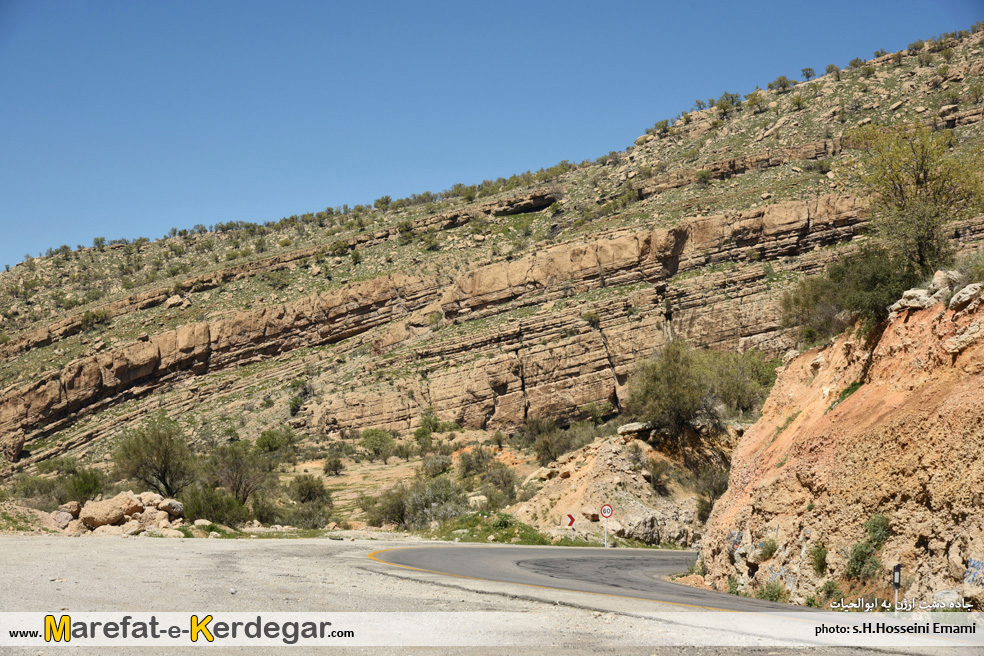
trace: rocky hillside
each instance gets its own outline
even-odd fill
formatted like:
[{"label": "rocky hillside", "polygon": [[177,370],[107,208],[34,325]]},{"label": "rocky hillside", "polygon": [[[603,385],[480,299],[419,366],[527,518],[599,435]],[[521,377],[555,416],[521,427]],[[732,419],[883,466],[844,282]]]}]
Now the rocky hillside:
[{"label": "rocky hillside", "polygon": [[[886,595],[890,589],[890,567],[903,564],[902,595],[927,601],[945,591],[973,601],[980,610],[984,597],[978,570],[984,551],[984,524],[979,490],[984,489],[984,408],[979,401],[984,393],[984,300],[980,283],[965,287],[939,274],[929,290],[912,290],[894,308],[890,324],[872,348],[850,332],[827,346],[803,352],[784,365],[759,422],[746,433],[734,452],[730,488],[714,508],[702,548],[708,581],[723,589],[754,591],[770,583],[779,583],[795,602],[803,603],[833,581],[841,592]],[[879,514],[888,530],[875,539]],[[818,545],[825,555],[823,566],[817,561]]]},{"label": "rocky hillside", "polygon": [[[164,239],[95,239],[92,247],[60,247],[0,274],[0,478],[39,471],[37,465],[67,453],[85,466],[106,466],[122,429],[162,407],[200,448],[220,437],[254,440],[265,430],[290,426],[321,450],[370,427],[392,431],[407,442],[431,407],[439,421],[484,433],[476,442],[514,433],[530,420],[549,417],[563,425],[601,411],[608,417],[621,411],[633,368],[675,336],[697,346],[781,355],[797,344],[796,330],[780,324],[779,296],[787,286],[853,251],[864,241],[867,199],[840,167],[852,151],[850,128],[869,123],[924,123],[953,129],[962,154],[979,157],[984,137],[984,31],[881,57],[807,81],[751,92],[739,108],[727,92],[716,107],[695,109],[653,126],[631,146],[596,159],[400,199],[381,198],[369,206],[331,208],[260,224],[233,222],[173,230]],[[622,529],[645,540],[693,543],[700,533],[689,517],[696,499],[680,487],[661,525],[644,518],[661,500],[619,444],[606,444],[553,466],[535,500],[516,511],[541,530],[553,527],[556,501],[590,508],[599,500],[562,486],[636,483],[625,502],[640,513]],[[976,249],[984,236],[984,217],[955,224],[951,239],[957,249]]]},{"label": "rocky hillside", "polygon": [[[158,404],[181,416],[194,408],[197,418],[245,415],[252,430],[289,421],[311,434],[333,434],[373,426],[402,431],[414,429],[425,406],[464,426],[512,431],[529,416],[569,419],[588,403],[620,405],[631,367],[675,334],[701,346],[784,352],[794,341],[778,324],[777,293],[791,279],[815,271],[849,248],[865,222],[863,206],[836,172],[837,161],[851,146],[839,135],[858,123],[929,120],[956,128],[964,148],[979,148],[982,111],[977,92],[984,70],[979,33],[952,41],[951,54],[886,56],[785,89],[762,91],[739,110],[704,109],[658,125],[629,149],[587,162],[414,198],[290,217],[264,226],[229,224],[174,231],[168,238],[59,249],[0,274],[4,297],[0,358],[0,432],[8,459],[18,459],[25,444],[30,455],[17,466],[112,437],[122,423]],[[315,391],[293,415],[286,383],[302,377]],[[978,241],[982,225],[974,221],[954,232],[961,245]]]}]

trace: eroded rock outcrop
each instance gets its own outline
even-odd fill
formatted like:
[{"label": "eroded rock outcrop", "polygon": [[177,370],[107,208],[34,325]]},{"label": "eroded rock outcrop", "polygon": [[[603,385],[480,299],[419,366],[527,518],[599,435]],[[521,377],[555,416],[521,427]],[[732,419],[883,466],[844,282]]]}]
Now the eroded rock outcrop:
[{"label": "eroded rock outcrop", "polygon": [[[926,308],[902,307],[870,353],[854,335],[844,335],[827,347],[802,353],[785,366],[763,410],[763,417],[741,440],[734,454],[729,490],[716,505],[702,549],[709,571],[707,581],[724,590],[730,577],[753,587],[777,580],[800,604],[828,578],[846,580],[849,547],[868,538],[863,524],[876,512],[889,516],[893,532],[878,555],[885,566],[902,562],[906,596],[930,601],[936,592],[954,589],[980,607],[984,602],[984,588],[967,574],[972,561],[984,559],[984,504],[979,493],[984,487],[984,377],[984,333],[978,329],[983,320],[979,288],[957,303],[962,310],[949,309],[940,301]],[[826,545],[828,570],[818,574],[811,565],[807,554],[819,543]],[[774,538],[780,549],[769,559],[756,558],[759,544]]]}]

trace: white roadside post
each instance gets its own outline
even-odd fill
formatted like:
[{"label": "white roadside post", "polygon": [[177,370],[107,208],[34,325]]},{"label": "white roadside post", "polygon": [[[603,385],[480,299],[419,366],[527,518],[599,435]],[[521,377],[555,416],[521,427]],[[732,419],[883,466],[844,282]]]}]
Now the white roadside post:
[{"label": "white roadside post", "polygon": [[568,524],[571,530],[571,539],[573,543],[574,537],[574,531],[575,517],[571,514],[567,514]]},{"label": "white roadside post", "polygon": [[605,518],[605,540],[604,544],[606,549],[608,546],[608,518],[612,516],[613,512],[612,506],[606,503],[602,506],[601,511],[602,516]]}]

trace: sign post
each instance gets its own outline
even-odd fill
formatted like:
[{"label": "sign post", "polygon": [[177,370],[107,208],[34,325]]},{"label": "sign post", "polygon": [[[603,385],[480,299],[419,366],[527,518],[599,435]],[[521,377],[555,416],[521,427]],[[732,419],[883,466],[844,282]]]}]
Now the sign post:
[{"label": "sign post", "polygon": [[897,616],[898,610],[898,594],[901,584],[901,564],[896,564],[893,569],[893,581],[895,605],[894,611]]},{"label": "sign post", "polygon": [[601,514],[605,519],[605,548],[609,547],[608,546],[608,518],[612,516],[613,512],[612,506],[606,503],[601,508]]},{"label": "sign post", "polygon": [[574,537],[574,531],[575,517],[571,514],[567,514],[568,523],[568,527],[570,527],[571,531],[571,539],[573,543]]}]

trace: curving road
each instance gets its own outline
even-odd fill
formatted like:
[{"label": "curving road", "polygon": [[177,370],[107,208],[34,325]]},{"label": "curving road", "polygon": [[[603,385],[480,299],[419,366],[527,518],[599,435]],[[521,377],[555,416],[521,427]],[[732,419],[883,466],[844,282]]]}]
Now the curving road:
[{"label": "curving road", "polygon": [[787,611],[804,612],[805,608],[774,603],[689,587],[667,581],[665,577],[686,571],[695,558],[694,552],[643,549],[614,551],[610,549],[568,547],[457,545],[386,549],[369,554],[369,559],[403,568],[451,576],[649,600],[692,607],[703,610],[758,611]]}]

